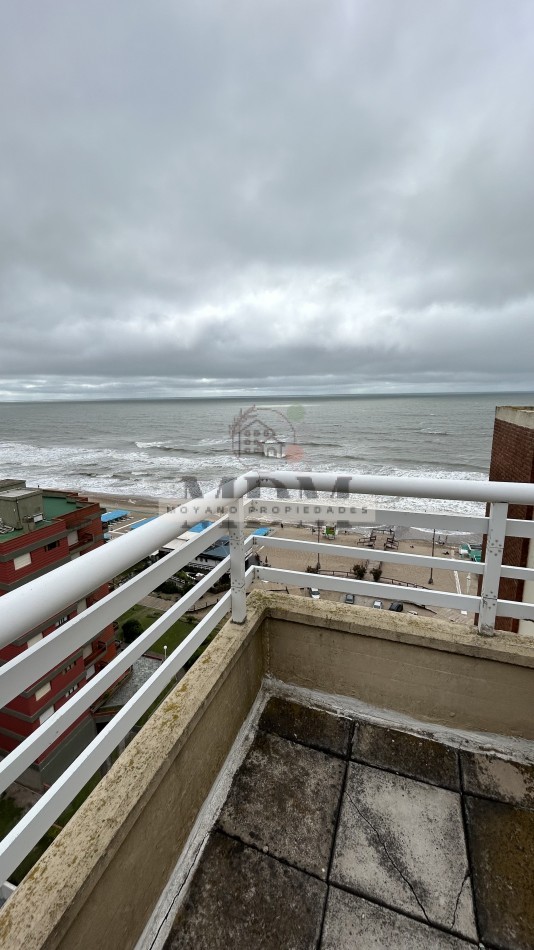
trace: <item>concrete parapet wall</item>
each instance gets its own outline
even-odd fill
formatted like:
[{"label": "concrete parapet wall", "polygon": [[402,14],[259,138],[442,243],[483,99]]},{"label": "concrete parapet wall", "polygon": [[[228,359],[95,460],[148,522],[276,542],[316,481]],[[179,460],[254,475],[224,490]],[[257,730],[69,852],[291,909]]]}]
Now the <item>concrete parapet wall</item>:
[{"label": "concrete parapet wall", "polygon": [[492,638],[483,638],[473,630],[449,622],[327,602],[314,603],[313,608],[303,609],[303,599],[266,595],[268,618],[265,623],[266,651],[270,673],[286,683],[354,698],[406,714],[425,722],[435,722],[453,727],[534,739],[534,639],[501,633]]}]

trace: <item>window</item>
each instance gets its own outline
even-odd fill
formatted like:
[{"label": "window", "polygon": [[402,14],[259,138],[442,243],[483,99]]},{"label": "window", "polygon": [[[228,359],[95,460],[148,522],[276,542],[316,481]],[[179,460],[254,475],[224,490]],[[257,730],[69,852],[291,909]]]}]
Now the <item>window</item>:
[{"label": "window", "polygon": [[27,644],[28,649],[40,641],[43,637],[42,631],[34,636],[28,639]]},{"label": "window", "polygon": [[67,539],[69,546],[71,546],[77,543],[78,541],[78,531],[76,531],[78,530],[72,531],[68,534]]},{"label": "window", "polygon": [[31,565],[31,555],[29,552],[19,556],[15,558],[13,562],[15,571],[27,566]]},{"label": "window", "polygon": [[65,693],[65,697],[68,697],[74,693],[78,688],[78,684],[75,684],[75,685],[68,689]]},{"label": "window", "polygon": [[82,613],[87,607],[87,602],[86,598],[84,598],[78,602],[77,606],[77,610],[78,614]]},{"label": "window", "polygon": [[90,666],[89,666],[86,671],[86,678],[87,680],[91,678],[95,673],[95,666],[94,664]]},{"label": "window", "polygon": [[59,547],[60,541],[56,540],[45,545],[45,551],[49,551]]},{"label": "window", "polygon": [[55,623],[55,628],[56,628],[68,622],[69,618],[68,615],[64,615],[64,616],[58,619]]},{"label": "window", "polygon": [[54,706],[52,705],[45,709],[39,718],[39,723],[42,724],[53,715],[54,711]]},{"label": "window", "polygon": [[46,682],[36,691],[35,695],[35,699],[38,701],[44,697],[51,689],[51,685],[50,682]]}]

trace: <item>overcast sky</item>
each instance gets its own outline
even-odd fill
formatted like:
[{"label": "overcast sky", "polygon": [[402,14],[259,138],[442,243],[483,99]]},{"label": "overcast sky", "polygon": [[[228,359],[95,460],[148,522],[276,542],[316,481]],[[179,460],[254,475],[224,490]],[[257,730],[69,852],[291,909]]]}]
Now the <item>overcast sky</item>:
[{"label": "overcast sky", "polygon": [[48,397],[178,395],[218,392],[365,392],[511,389],[534,389],[534,5],[531,0],[248,0],[220,2],[137,0],[0,0],[0,399]]}]

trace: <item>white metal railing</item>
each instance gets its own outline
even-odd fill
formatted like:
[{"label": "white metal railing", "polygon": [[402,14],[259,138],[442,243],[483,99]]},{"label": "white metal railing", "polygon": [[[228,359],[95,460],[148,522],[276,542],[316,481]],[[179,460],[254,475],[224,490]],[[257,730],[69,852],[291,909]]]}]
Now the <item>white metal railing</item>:
[{"label": "white metal railing", "polygon": [[[0,646],[12,643],[165,544],[202,519],[209,518],[213,524],[173,553],[161,559],[0,668],[0,707],[5,705],[97,636],[101,630],[225,535],[230,538],[230,554],[60,708],[0,763],[0,792],[6,789],[124,674],[139,657],[230,569],[231,589],[212,609],[0,844],[0,883],[7,878],[124,738],[225,615],[230,612],[235,623],[246,619],[246,590],[254,579],[377,597],[400,598],[407,593],[404,586],[257,565],[245,571],[245,558],[255,544],[323,556],[369,558],[368,547],[304,541],[277,537],[245,537],[244,523],[252,518],[306,524],[333,522],[347,526],[400,525],[451,532],[460,531],[487,535],[486,560],[481,563],[387,550],[379,552],[381,562],[470,573],[482,578],[480,596],[417,588],[417,602],[425,606],[449,607],[479,614],[478,632],[492,634],[499,615],[534,621],[534,603],[499,600],[500,578],[534,581],[534,569],[502,565],[505,536],[534,538],[534,522],[508,518],[508,504],[534,506],[534,486],[525,484],[358,476],[280,471],[267,475],[252,472],[225,483],[218,491],[186,503],[136,530],[53,571],[0,598]],[[478,517],[362,507],[352,503],[354,494],[478,501],[489,505],[488,514]],[[262,488],[276,491],[276,497],[260,498]]]}]

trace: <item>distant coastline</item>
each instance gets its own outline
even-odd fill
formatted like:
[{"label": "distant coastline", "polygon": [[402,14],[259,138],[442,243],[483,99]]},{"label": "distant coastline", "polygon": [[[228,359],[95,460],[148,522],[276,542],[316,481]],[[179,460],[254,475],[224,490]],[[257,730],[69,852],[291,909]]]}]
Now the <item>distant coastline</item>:
[{"label": "distant coastline", "polygon": [[261,400],[269,399],[274,402],[293,402],[319,400],[383,399],[459,397],[508,396],[530,396],[534,402],[534,390],[522,390],[497,389],[495,390],[469,390],[411,392],[315,393],[267,392],[230,395],[225,393],[217,394],[146,396],[87,397],[81,398],[60,397],[32,399],[0,399],[0,405],[38,405],[75,404],[79,405],[101,403],[106,404],[121,403],[212,402],[257,403]]}]

